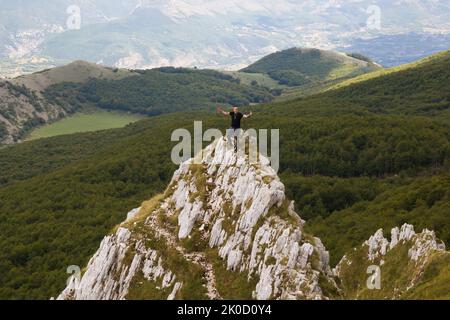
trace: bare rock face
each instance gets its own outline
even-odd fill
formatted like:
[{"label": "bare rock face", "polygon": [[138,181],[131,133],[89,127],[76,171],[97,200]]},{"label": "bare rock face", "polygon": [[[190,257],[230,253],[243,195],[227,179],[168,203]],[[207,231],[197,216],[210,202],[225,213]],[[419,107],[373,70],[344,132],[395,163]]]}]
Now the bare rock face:
[{"label": "bare rock face", "polygon": [[[327,259],[328,255],[323,246],[317,246],[314,238],[305,236],[303,232],[303,222],[293,210],[293,206],[285,197],[284,186],[270,166],[267,159],[260,157],[260,162],[254,165],[249,164],[246,157],[240,157],[232,150],[228,149],[225,140],[221,139],[207,147],[203,155],[202,164],[193,164],[193,159],[183,164],[175,174],[172,183],[173,197],[167,201],[174,205],[165,213],[170,216],[178,213],[179,239],[187,238],[200,229],[210,248],[215,248],[226,265],[227,269],[246,274],[249,280],[258,279],[253,295],[257,299],[319,299],[326,298],[318,283],[319,275],[331,273],[328,264],[321,264],[321,258]],[[190,202],[191,193],[198,193],[199,197]],[[197,179],[192,179],[192,169],[196,171]]]},{"label": "bare rock face", "polygon": [[[114,235],[105,237],[96,253],[89,262],[86,271],[81,279],[82,280],[72,277],[68,285],[57,299],[94,300],[114,300],[125,299],[131,282],[138,272],[142,272],[145,279],[150,281],[161,280],[162,289],[175,284],[171,295],[175,295],[181,284],[175,283],[176,277],[170,270],[166,270],[162,264],[162,259],[159,253],[155,250],[147,248],[142,241],[133,242],[131,232],[125,228],[119,228]],[[130,264],[127,263],[126,255],[131,245],[133,245],[136,252],[132,259]]]},{"label": "bare rock face", "polygon": [[0,145],[13,144],[23,138],[21,132],[29,126],[29,123],[33,121],[41,124],[61,118],[66,112],[62,107],[50,102],[44,98],[41,93],[25,86],[17,80],[15,81],[0,80]]}]

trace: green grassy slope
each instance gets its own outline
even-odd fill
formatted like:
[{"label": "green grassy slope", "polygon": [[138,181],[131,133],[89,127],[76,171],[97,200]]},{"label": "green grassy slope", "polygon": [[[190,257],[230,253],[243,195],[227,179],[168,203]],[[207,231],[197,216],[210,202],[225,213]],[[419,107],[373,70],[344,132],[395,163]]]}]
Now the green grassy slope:
[{"label": "green grassy slope", "polygon": [[378,77],[403,71],[416,68],[425,67],[425,68],[431,64],[435,63],[439,64],[442,59],[448,59],[449,50],[447,50],[430,56],[417,61],[395,67],[386,69],[379,69],[372,72],[361,75],[341,82],[329,89],[334,89],[339,88],[358,83],[373,79]]},{"label": "green grassy slope", "polygon": [[349,87],[344,86],[342,90],[330,93],[330,96],[345,100],[350,99],[356,103],[363,104],[371,111],[378,113],[387,113],[404,114],[448,116],[450,107],[450,74],[448,71],[450,68],[450,50],[432,58],[406,67],[395,72],[389,72],[381,77],[355,83]]},{"label": "green grassy slope", "polygon": [[24,85],[30,89],[41,91],[52,85],[64,82],[84,83],[85,82],[92,78],[98,78],[108,80],[115,80],[122,79],[126,77],[134,75],[134,72],[126,69],[114,69],[91,63],[84,61],[75,61],[67,65],[37,72],[32,74],[21,76],[12,80],[12,83],[19,85]]},{"label": "green grassy slope", "polygon": [[[428,85],[428,80],[422,80],[422,69],[412,70],[406,75],[418,88],[396,85],[405,75],[400,72],[385,76],[384,80],[374,79],[324,94],[288,102],[261,106],[252,118],[246,120],[245,126],[257,128],[281,128],[281,165],[280,174],[290,197],[296,200],[298,212],[308,220],[307,226],[331,248],[333,262],[355,244],[364,241],[380,227],[408,222],[436,230],[438,236],[449,244],[448,195],[448,174],[450,154],[450,124],[438,98],[446,96],[448,83],[437,81]],[[204,128],[215,127],[226,129],[230,120],[203,113],[177,113],[140,121],[125,128],[38,140],[0,150],[0,162],[5,169],[0,175],[0,225],[3,231],[0,235],[0,298],[46,298],[59,292],[66,280],[65,268],[70,264],[84,265],[95,250],[104,234],[125,217],[126,212],[165,188],[175,167],[170,161],[170,135],[173,129],[184,127],[192,130],[193,120],[204,120]],[[430,66],[426,79],[436,78],[445,79],[450,71],[445,56]],[[388,99],[383,95],[367,96],[368,88],[380,93],[390,87]],[[374,101],[386,108],[372,108]],[[428,100],[428,109],[419,107]]]},{"label": "green grassy slope", "polygon": [[283,51],[274,53],[265,57],[246,68],[242,69],[241,72],[266,74],[281,84],[292,86],[301,86],[309,84],[351,77],[373,70],[380,68],[372,63],[353,58],[346,55],[329,51],[314,49],[305,49],[293,48]]},{"label": "green grassy slope", "polygon": [[242,84],[253,85],[257,84],[271,89],[284,89],[289,88],[285,85],[280,85],[278,81],[273,79],[268,75],[264,73],[252,73],[236,71],[221,71],[224,73],[232,76],[240,80]]},{"label": "green grassy slope", "polygon": [[404,67],[395,72],[382,73],[377,77],[371,77],[360,79],[354,83],[350,83],[334,90],[302,99],[293,100],[283,104],[284,108],[279,109],[281,113],[301,115],[314,114],[325,114],[331,112],[361,114],[369,113],[374,114],[388,114],[421,116],[441,118],[447,118],[450,114],[450,71],[450,50],[425,59],[416,65]]},{"label": "green grassy slope", "polygon": [[59,85],[64,82],[70,82],[79,85],[92,79],[113,80],[123,79],[138,73],[127,70],[110,68],[95,64],[82,61],[76,61],[64,66],[45,70],[31,74],[22,76],[9,80],[4,79],[0,81],[0,145],[13,144],[23,140],[30,132],[33,128],[55,121],[79,111],[79,105],[71,100],[63,104],[54,104],[44,97],[43,92],[52,86]]}]

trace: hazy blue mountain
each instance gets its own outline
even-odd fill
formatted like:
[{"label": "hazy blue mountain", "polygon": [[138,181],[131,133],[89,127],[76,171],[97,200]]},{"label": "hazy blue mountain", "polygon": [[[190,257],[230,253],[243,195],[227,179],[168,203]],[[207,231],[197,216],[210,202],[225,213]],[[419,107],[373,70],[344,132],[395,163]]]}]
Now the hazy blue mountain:
[{"label": "hazy blue mountain", "polygon": [[[428,34],[408,33],[410,34],[392,35],[385,35],[369,39],[354,39],[348,47],[338,49],[353,52],[357,52],[369,56],[376,61],[384,66],[389,67],[411,62],[425,57],[435,53],[449,48],[450,40],[450,34]],[[394,46],[398,50],[391,50]]]},{"label": "hazy blue mountain", "polygon": [[[132,0],[121,1],[117,0],[63,0],[37,1],[25,0],[20,1],[0,1],[0,75],[15,75],[69,62],[80,59],[118,67],[145,68],[171,65],[189,67],[195,66],[234,69],[245,66],[272,52],[292,47],[313,47],[323,49],[358,49],[358,39],[377,39],[382,45],[384,49],[381,53],[375,50],[373,56],[369,46],[363,47],[364,53],[378,62],[386,61],[390,65],[398,64],[406,59],[416,59],[418,50],[409,46],[397,46],[397,41],[391,41],[389,36],[396,35],[401,43],[404,36],[413,33],[432,35],[437,40],[420,42],[421,51],[432,52],[449,46],[450,22],[450,3],[446,0],[371,1],[317,0],[300,1],[288,0],[242,0],[176,0],[166,1]],[[67,11],[70,5],[77,5],[80,10],[81,25],[79,30],[68,30],[67,22],[71,15]]]}]

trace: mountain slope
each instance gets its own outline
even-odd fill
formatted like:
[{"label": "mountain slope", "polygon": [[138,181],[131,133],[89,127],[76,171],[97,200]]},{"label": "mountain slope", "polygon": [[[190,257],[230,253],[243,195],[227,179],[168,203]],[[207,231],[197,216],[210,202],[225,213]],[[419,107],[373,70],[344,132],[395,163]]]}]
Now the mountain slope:
[{"label": "mountain slope", "polygon": [[[409,71],[413,72],[417,72],[419,70],[425,73],[428,69],[430,73],[435,73],[438,66],[439,67],[445,67],[449,60],[450,50],[444,50],[437,53],[428,56],[422,59],[395,67],[383,69],[379,69],[372,72],[349,79],[341,82],[329,88],[331,90],[342,88],[347,86],[352,85],[389,75],[402,74],[400,73]],[[443,76],[447,74],[445,69],[442,69],[441,76]]]},{"label": "mountain slope", "polygon": [[[398,185],[395,181],[384,181],[391,184],[389,187],[377,185],[378,191],[371,195],[370,201],[360,201],[358,205],[348,206],[334,206],[335,210],[327,214],[317,215],[308,221],[308,231],[318,235],[332,252],[331,260],[334,265],[352,247],[357,245],[361,240],[361,235],[367,235],[380,228],[387,230],[406,222],[413,224],[418,228],[438,230],[439,237],[448,244],[450,243],[450,230],[449,217],[444,213],[448,211],[450,204],[450,173],[445,169],[436,174],[424,173],[420,176],[406,181]],[[327,189],[334,194],[354,198],[348,186],[343,186],[340,192],[333,188]],[[323,200],[333,202],[330,196],[323,195]],[[374,191],[369,189],[364,191],[369,193]],[[326,189],[319,192],[324,192]]]},{"label": "mountain slope", "polygon": [[376,64],[354,58],[347,55],[334,52],[315,49],[301,48],[293,48],[269,55],[241,70],[241,72],[266,74],[283,85],[292,86],[300,86],[352,77],[380,68]]},{"label": "mountain slope", "polygon": [[50,86],[66,82],[78,83],[82,83],[86,82],[92,78],[110,80],[118,80],[129,76],[136,75],[136,73],[132,71],[123,69],[115,69],[109,68],[96,64],[83,61],[75,61],[67,65],[53,68],[39,72],[24,76],[21,76],[11,80],[10,82],[16,85],[23,85],[32,90],[42,92]]},{"label": "mountain slope", "polygon": [[324,93],[286,102],[284,111],[300,115],[310,112],[316,113],[333,108],[335,112],[344,113],[349,111],[355,113],[368,112],[378,114],[388,114],[426,116],[433,116],[437,118],[445,118],[449,116],[450,100],[449,94],[450,90],[450,51],[445,51],[416,62],[392,69],[375,71],[337,84]]},{"label": "mountain slope", "polygon": [[81,61],[77,61],[65,66],[59,67],[20,77],[10,80],[0,80],[0,144],[11,144],[18,141],[24,137],[31,128],[56,120],[75,112],[78,106],[68,102],[64,105],[50,101],[44,96],[44,91],[50,87],[68,81],[75,83],[80,83],[85,82],[92,78],[107,79],[120,79],[133,74],[125,70],[114,70],[97,65]]}]

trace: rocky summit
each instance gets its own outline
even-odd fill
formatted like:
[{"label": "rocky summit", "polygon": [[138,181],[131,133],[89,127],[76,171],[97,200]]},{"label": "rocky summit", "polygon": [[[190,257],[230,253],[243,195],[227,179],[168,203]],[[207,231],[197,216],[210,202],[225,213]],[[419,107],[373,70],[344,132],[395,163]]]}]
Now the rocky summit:
[{"label": "rocky summit", "polygon": [[[284,186],[266,158],[260,155],[257,163],[250,163],[248,155],[236,153],[227,146],[226,137],[216,140],[203,150],[202,154],[181,164],[164,194],[156,196],[130,212],[124,222],[103,239],[98,250],[89,262],[81,277],[72,277],[58,299],[304,299],[325,299],[366,297],[361,291],[366,284],[366,266],[377,263],[383,272],[386,266],[395,265],[394,259],[400,255],[396,250],[404,247],[407,253],[404,259],[409,268],[417,270],[413,281],[400,288],[393,287],[388,295],[384,289],[383,294],[389,298],[414,290],[421,282],[428,265],[435,254],[448,256],[441,243],[436,240],[433,233],[428,231],[418,235],[407,225],[392,231],[392,239],[389,243],[380,230],[364,244],[346,256],[333,271],[329,264],[329,255],[321,240],[303,231],[304,222],[294,210],[294,204],[286,198]],[[350,272],[362,276],[348,281]]]}]

